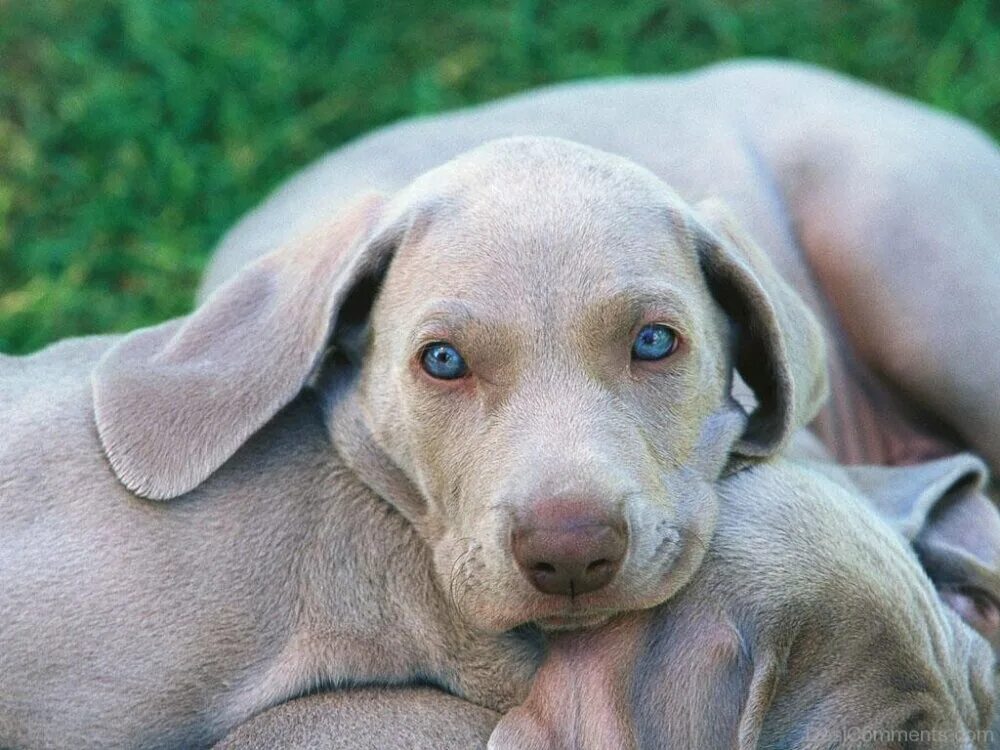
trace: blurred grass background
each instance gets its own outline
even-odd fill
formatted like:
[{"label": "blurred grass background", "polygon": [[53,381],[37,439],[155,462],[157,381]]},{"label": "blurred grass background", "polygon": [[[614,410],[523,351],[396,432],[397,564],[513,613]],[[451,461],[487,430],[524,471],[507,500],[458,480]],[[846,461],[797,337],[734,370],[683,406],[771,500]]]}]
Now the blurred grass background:
[{"label": "blurred grass background", "polygon": [[966,116],[1000,136],[1000,4],[986,0],[697,0],[564,3],[536,1],[281,2],[269,0],[44,0],[37,2],[0,1],[0,352],[28,352],[63,336],[131,329],[188,311],[201,266],[223,230],[285,177],[331,147],[387,121],[488,99],[540,84],[578,77],[677,71],[740,55],[792,57],[839,69]]}]

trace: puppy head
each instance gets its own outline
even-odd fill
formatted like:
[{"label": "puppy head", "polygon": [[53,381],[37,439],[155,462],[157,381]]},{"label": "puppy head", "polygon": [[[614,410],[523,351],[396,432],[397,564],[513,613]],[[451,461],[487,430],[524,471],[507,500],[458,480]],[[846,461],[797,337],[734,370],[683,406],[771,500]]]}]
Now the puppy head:
[{"label": "puppy head", "polygon": [[[556,629],[596,623],[619,611],[654,606],[679,588],[697,566],[715,518],[713,483],[724,469],[775,454],[795,427],[811,418],[825,395],[822,339],[817,324],[763,256],[714,205],[696,213],[649,173],[624,160],[555,139],[512,139],[488,144],[426,175],[388,202],[375,202],[362,221],[340,222],[321,251],[309,237],[252,267],[221,289],[187,322],[133,335],[108,357],[96,376],[95,391],[99,430],[117,473],[132,488],[151,497],[169,498],[197,484],[304,384],[315,384],[324,394],[333,443],[359,476],[409,518],[432,547],[440,585],[468,621],[487,629],[506,629],[531,620]],[[175,397],[194,383],[199,403],[164,402],[171,442],[159,441],[148,411],[165,383]],[[735,370],[750,384],[760,406],[746,415],[729,395]]]},{"label": "puppy head", "polygon": [[652,175],[627,162],[558,140],[516,139],[487,145],[421,178],[392,203],[382,232],[395,251],[368,317],[353,393],[332,421],[335,436],[351,400],[378,459],[366,465],[397,467],[401,482],[384,492],[414,520],[434,548],[438,574],[462,615],[483,627],[505,629],[530,620],[552,629],[594,624],[621,610],[649,607],[669,597],[696,568],[716,512],[712,484],[736,451],[749,457],[770,453],[783,439],[782,419],[802,419],[822,392],[816,372],[788,373],[791,388],[812,391],[800,407],[763,372],[746,370],[766,403],[749,421],[729,397],[736,356],[762,369],[771,345],[732,329],[757,325],[757,303],[769,311],[776,348],[814,345],[814,330],[795,330],[775,304],[798,305],[787,289],[747,281],[736,239],[711,233],[698,216]]}]

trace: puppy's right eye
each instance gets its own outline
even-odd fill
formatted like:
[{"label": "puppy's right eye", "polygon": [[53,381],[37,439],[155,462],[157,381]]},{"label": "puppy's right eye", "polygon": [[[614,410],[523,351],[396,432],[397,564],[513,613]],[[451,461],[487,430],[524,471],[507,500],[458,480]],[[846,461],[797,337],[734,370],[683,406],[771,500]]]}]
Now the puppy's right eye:
[{"label": "puppy's right eye", "polygon": [[421,366],[428,375],[437,379],[448,380],[456,379],[464,376],[468,370],[466,363],[456,348],[446,342],[435,342],[425,347],[421,356]]},{"label": "puppy's right eye", "polygon": [[675,331],[666,325],[658,324],[647,324],[641,328],[636,337],[632,347],[632,357],[637,360],[652,361],[662,360],[674,353],[679,345],[679,340]]}]

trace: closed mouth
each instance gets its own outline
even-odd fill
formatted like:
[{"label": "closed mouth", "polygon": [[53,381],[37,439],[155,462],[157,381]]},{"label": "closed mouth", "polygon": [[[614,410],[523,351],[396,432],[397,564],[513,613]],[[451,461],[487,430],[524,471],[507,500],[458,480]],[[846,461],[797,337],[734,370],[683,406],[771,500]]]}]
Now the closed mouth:
[{"label": "closed mouth", "polygon": [[536,624],[545,631],[565,631],[591,628],[596,627],[608,621],[616,613],[609,611],[596,611],[592,612],[552,615],[536,620]]}]

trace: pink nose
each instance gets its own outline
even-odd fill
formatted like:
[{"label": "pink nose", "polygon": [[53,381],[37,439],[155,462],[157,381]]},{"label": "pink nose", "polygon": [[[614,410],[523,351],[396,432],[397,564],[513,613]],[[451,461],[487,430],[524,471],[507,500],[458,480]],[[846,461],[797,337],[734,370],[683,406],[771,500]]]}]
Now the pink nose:
[{"label": "pink nose", "polygon": [[537,502],[515,522],[512,534],[512,554],[523,573],[536,589],[548,594],[573,596],[601,589],[614,578],[626,553],[628,541],[627,528],[623,517],[592,502],[569,500],[547,500]]}]

